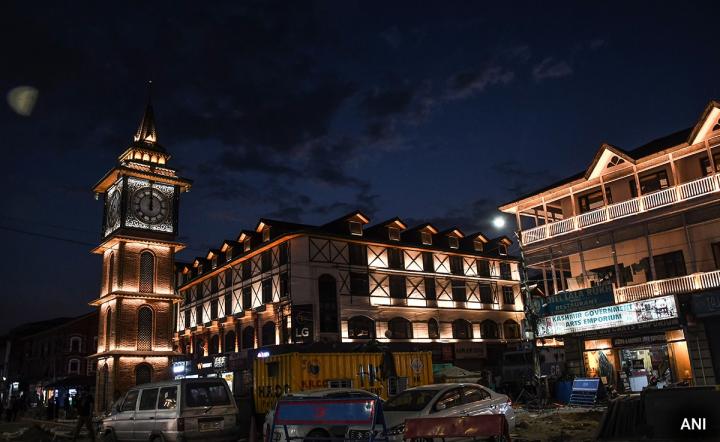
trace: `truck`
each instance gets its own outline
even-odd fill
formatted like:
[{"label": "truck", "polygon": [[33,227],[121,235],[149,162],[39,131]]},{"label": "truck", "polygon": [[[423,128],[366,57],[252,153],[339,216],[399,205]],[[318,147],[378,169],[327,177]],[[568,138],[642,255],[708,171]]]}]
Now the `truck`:
[{"label": "truck", "polygon": [[254,373],[253,377],[255,412],[264,414],[275,406],[277,400],[285,394],[324,388],[354,388],[366,390],[386,400],[408,388],[433,383],[432,352],[374,352],[316,353],[291,352],[286,354],[264,355],[256,358],[253,365]]}]

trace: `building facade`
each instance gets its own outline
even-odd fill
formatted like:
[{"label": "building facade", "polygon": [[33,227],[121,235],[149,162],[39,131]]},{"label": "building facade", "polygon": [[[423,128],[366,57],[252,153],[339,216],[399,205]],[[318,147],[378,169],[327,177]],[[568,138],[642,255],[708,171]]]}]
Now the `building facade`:
[{"label": "building facade", "polygon": [[489,240],[480,233],[466,235],[458,229],[439,230],[429,223],[409,229],[398,217],[369,227],[370,219],[361,212],[354,212],[321,226],[314,226],[262,219],[254,230],[243,230],[235,240],[229,240],[190,263],[177,265],[177,289],[182,302],[178,312],[175,342],[186,358],[214,368],[219,357],[239,389],[245,381],[236,377],[249,369],[249,360],[259,353],[272,353],[274,346],[323,344],[327,350],[344,344],[357,346],[375,339],[392,349],[432,350],[435,362],[455,362],[468,368],[481,368],[496,365],[503,350],[520,344],[523,303],[520,295],[517,259],[507,255],[508,238]]},{"label": "building facade", "polygon": [[175,304],[178,300],[174,284],[174,254],[184,247],[176,241],[178,230],[178,206],[180,194],[190,189],[191,182],[177,175],[177,171],[167,165],[170,156],[158,142],[152,106],[148,104],[145,113],[131,145],[118,158],[117,164],[93,188],[95,194],[104,196],[104,213],[102,227],[103,242],[93,251],[103,257],[103,272],[100,296],[90,303],[99,310],[98,351],[93,357],[97,360],[98,373],[96,381],[96,407],[100,410],[106,409],[115,397],[134,385],[168,378],[170,358],[178,354],[173,351],[172,336]]},{"label": "building facade", "polygon": [[536,309],[540,314],[538,336],[564,341],[566,358],[571,370],[578,375],[602,376],[622,389],[637,390],[647,383],[642,377],[655,376],[663,382],[685,382],[696,385],[713,385],[720,374],[720,328],[717,324],[720,301],[720,119],[720,104],[714,100],[708,105],[695,126],[652,141],[633,150],[626,150],[607,144],[602,144],[586,170],[500,207],[503,212],[515,214],[527,266],[534,272],[538,285],[549,297],[539,302]]}]

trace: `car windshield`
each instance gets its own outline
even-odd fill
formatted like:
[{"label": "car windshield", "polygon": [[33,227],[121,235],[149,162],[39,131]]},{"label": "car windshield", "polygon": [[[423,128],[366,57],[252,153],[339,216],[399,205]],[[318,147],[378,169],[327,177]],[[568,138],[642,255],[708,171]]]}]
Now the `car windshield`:
[{"label": "car windshield", "polygon": [[191,382],[187,384],[187,393],[185,398],[185,402],[188,407],[228,405],[230,404],[230,399],[225,386],[220,383],[197,383]]},{"label": "car windshield", "polygon": [[384,411],[419,411],[425,408],[429,404],[433,397],[437,394],[437,390],[407,390],[388,400],[383,406]]}]

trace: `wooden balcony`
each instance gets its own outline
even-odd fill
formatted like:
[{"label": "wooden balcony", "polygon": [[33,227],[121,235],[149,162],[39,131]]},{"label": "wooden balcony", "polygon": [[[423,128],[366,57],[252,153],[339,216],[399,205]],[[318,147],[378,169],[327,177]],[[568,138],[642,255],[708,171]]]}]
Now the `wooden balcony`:
[{"label": "wooden balcony", "polygon": [[716,288],[720,288],[720,270],[697,273],[691,275],[661,280],[652,281],[636,285],[621,287],[614,290],[615,303],[625,303],[667,295],[682,294],[686,294],[698,291]]},{"label": "wooden balcony", "polygon": [[593,226],[613,221],[622,218],[632,216],[694,198],[714,193],[720,191],[720,175],[713,175],[644,195],[625,201],[602,207],[579,215],[526,230],[521,232],[522,244],[526,245],[580,230]]}]

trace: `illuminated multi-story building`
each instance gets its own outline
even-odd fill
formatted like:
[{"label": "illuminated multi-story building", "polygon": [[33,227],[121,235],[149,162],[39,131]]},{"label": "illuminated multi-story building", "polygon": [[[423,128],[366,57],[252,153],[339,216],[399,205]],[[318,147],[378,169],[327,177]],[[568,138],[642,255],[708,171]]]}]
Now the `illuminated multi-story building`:
[{"label": "illuminated multi-story building", "polygon": [[118,158],[117,164],[92,188],[97,195],[104,195],[104,211],[101,244],[92,251],[103,257],[103,275],[100,296],[90,303],[99,309],[98,351],[93,357],[97,360],[96,405],[99,410],[105,409],[116,392],[122,393],[134,385],[167,378],[169,374],[170,357],[177,355],[172,346],[174,307],[178,300],[174,284],[174,254],[184,247],[176,241],[178,230],[178,203],[180,194],[190,189],[191,182],[178,176],[175,170],[166,165],[170,156],[158,142],[152,107],[149,103],[132,143]]},{"label": "illuminated multi-story building", "polygon": [[440,231],[429,223],[408,229],[401,219],[395,218],[368,227],[370,221],[364,213],[357,211],[321,226],[314,226],[262,219],[253,230],[243,230],[235,240],[229,240],[190,263],[176,266],[178,293],[183,301],[178,313],[176,343],[188,358],[198,361],[192,367],[207,365],[211,369],[218,368],[212,357],[219,355],[222,367],[229,361],[240,361],[228,369],[242,368],[245,361],[259,352],[271,352],[276,345],[318,345],[327,350],[349,343],[354,346],[375,339],[394,349],[432,350],[437,361],[458,359],[458,364],[474,369],[495,364],[509,344],[514,349],[520,341],[523,304],[520,296],[517,259],[507,255],[508,239],[504,237],[491,240],[479,233],[467,235],[456,228]]},{"label": "illuminated multi-story building", "polygon": [[636,390],[648,382],[642,377],[653,375],[670,382],[688,382],[701,385],[715,384],[720,366],[720,291],[720,103],[712,101],[694,126],[653,141],[632,150],[626,150],[607,144],[602,144],[585,171],[499,207],[502,211],[516,215],[527,266],[541,275],[539,284],[550,297],[540,304],[539,336],[564,340],[565,354],[571,370],[580,375],[603,375],[611,383]]}]

